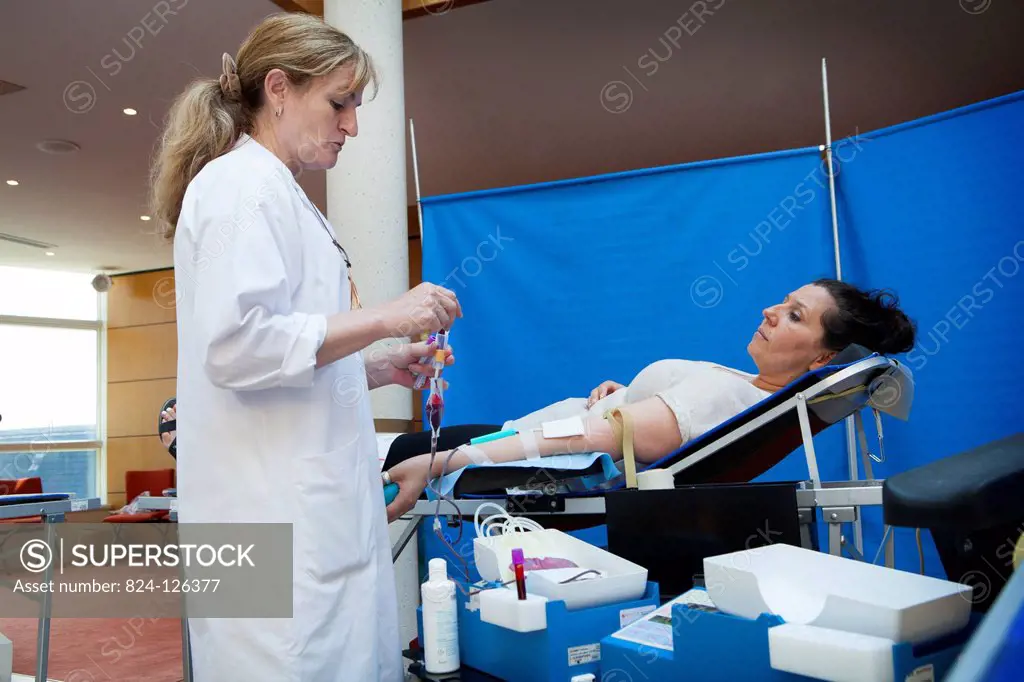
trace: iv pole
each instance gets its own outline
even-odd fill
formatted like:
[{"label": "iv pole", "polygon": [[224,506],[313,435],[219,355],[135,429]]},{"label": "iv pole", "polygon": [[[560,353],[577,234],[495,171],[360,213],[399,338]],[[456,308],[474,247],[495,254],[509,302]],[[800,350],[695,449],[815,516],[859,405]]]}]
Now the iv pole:
[{"label": "iv pole", "polygon": [[[838,226],[833,159],[827,72],[827,60],[822,58],[822,74],[823,96],[826,144],[820,149],[825,152],[828,170],[830,201],[836,275],[836,279],[842,281],[842,269]],[[847,452],[848,458],[848,469],[851,480],[859,480],[857,446],[854,417],[850,416],[845,419]],[[861,518],[859,514],[853,524],[854,540],[854,545],[858,553],[863,557],[863,531]]]},{"label": "iv pole", "polygon": [[415,188],[416,192],[417,210],[421,243],[423,239],[423,218],[421,200],[421,194],[418,167],[417,152],[413,119],[410,118],[409,123],[410,137]]}]

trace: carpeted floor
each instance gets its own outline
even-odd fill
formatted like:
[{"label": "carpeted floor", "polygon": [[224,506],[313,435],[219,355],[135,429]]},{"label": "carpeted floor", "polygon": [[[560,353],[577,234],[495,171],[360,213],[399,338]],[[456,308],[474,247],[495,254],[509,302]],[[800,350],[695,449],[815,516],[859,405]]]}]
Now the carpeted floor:
[{"label": "carpeted floor", "polygon": [[[181,621],[173,619],[134,618],[130,619],[74,619],[56,618],[51,621],[51,632],[48,677],[63,682],[177,682],[182,679],[181,648]],[[0,632],[13,642],[14,672],[34,676],[36,657],[36,641],[38,621],[34,619],[0,619]]]}]

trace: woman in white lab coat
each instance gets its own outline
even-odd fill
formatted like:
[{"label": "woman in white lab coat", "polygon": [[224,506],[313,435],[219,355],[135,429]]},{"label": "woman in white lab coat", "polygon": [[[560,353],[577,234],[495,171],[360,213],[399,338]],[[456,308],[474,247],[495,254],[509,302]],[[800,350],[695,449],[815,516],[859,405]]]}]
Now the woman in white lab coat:
[{"label": "woman in white lab coat", "polygon": [[297,172],[334,167],[343,144],[357,134],[356,111],[366,86],[376,83],[370,58],[342,32],[307,14],[283,14],[266,19],[248,38],[234,59],[225,54],[220,79],[194,82],[174,103],[153,168],[154,211],[173,235],[178,327],[178,517],[181,523],[291,523],[293,535],[292,619],[191,619],[190,625],[195,681],[262,680],[305,682],[397,682],[403,678],[396,597],[369,389],[388,384],[412,385],[426,344],[404,344],[365,361],[361,351],[379,340],[447,328],[461,313],[454,293],[428,282],[377,308],[360,309],[343,240],[295,182]]}]

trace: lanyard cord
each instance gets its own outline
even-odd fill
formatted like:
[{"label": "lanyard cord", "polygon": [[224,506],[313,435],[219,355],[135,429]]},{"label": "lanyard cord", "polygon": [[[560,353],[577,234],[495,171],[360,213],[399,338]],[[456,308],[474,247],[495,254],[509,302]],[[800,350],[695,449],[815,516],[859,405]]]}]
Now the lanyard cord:
[{"label": "lanyard cord", "polygon": [[361,308],[361,303],[359,298],[358,291],[352,276],[352,265],[347,253],[334,236],[327,224],[326,220],[322,214],[305,194],[300,187],[296,187],[305,203],[307,207],[313,211],[324,230],[333,244],[337,249],[341,255],[346,265],[350,289],[350,307],[353,309]]},{"label": "lanyard cord", "polygon": [[303,191],[302,194],[306,204],[314,213],[326,233],[333,244],[342,256],[346,264],[347,268],[351,269],[351,262],[345,250],[336,239],[327,224],[322,214],[308,198]]}]

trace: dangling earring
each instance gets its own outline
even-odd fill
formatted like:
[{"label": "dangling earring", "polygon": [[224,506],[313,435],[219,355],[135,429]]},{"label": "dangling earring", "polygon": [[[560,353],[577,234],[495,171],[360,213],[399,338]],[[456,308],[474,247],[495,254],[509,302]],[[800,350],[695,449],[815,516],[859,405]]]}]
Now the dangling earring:
[{"label": "dangling earring", "polygon": [[280,118],[282,111],[280,107],[278,108],[277,108],[275,113],[278,118]]}]

